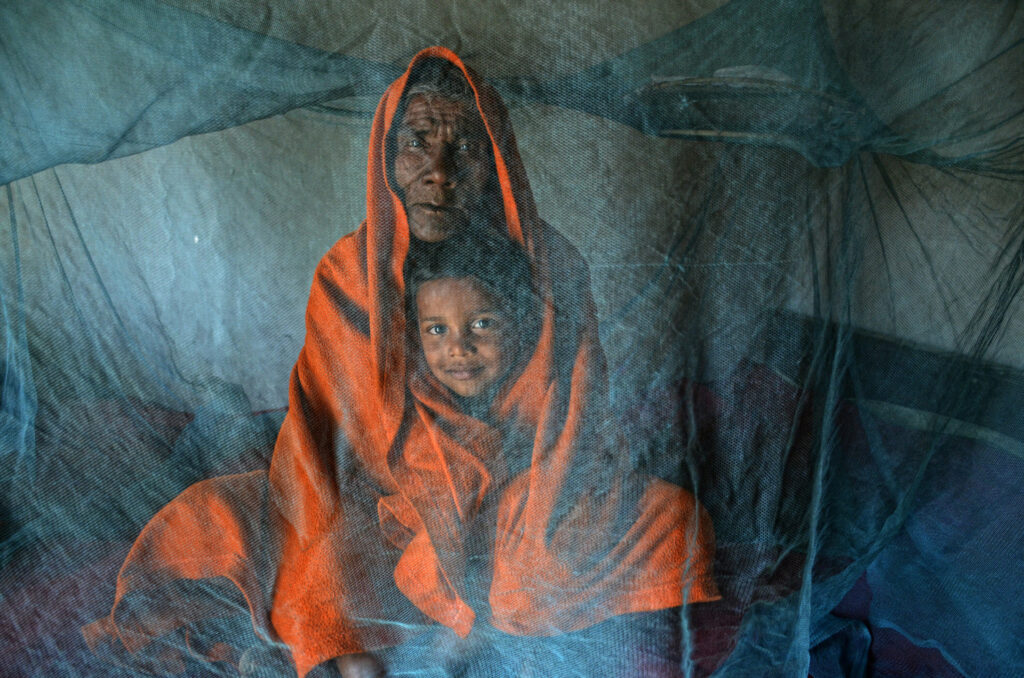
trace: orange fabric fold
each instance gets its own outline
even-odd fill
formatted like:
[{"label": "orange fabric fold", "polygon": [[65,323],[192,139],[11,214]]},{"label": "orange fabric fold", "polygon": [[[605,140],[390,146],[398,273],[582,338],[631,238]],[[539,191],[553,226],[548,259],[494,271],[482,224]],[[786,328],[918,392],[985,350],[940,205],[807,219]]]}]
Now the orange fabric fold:
[{"label": "orange fabric fold", "polygon": [[[491,578],[488,598],[491,625],[513,634],[546,635],[583,628],[613,616],[717,598],[711,572],[714,544],[710,520],[690,494],[668,483],[632,473],[607,401],[607,377],[587,268],[576,249],[539,218],[505,108],[497,94],[447,49],[434,47],[417,54],[409,68],[428,56],[447,59],[465,74],[490,137],[508,237],[523,245],[530,258],[544,309],[538,342],[512,371],[493,404],[491,424],[464,415],[444,387],[417,366],[416,353],[407,345],[403,269],[411,238],[401,200],[387,180],[386,145],[410,72],[391,84],[378,106],[371,132],[367,184],[367,218],[358,230],[336,242],[317,267],[306,315],[307,337],[291,377],[288,412],[275,448],[270,471],[252,482],[264,485],[268,551],[255,555],[232,522],[230,505],[213,543],[194,546],[193,556],[209,565],[201,570],[162,562],[159,550],[137,544],[129,565],[190,578],[218,576],[219,550],[238,540],[240,559],[272,560],[267,580],[228,576],[249,600],[253,616],[267,619],[267,633],[290,646],[300,676],[328,658],[399,642],[393,621],[424,616],[467,636],[478,616],[467,572],[469,557],[486,550]],[[174,502],[200,501],[191,512],[213,511],[210,497],[183,495]],[[112,619],[133,584],[123,575]],[[189,539],[196,526],[182,526],[180,539]],[[148,527],[139,543],[159,537]]]}]

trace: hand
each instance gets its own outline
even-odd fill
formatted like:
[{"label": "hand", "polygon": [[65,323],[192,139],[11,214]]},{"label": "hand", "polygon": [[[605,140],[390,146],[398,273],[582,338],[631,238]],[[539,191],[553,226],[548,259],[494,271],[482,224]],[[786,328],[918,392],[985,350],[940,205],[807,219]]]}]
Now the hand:
[{"label": "hand", "polygon": [[386,678],[387,674],[386,667],[371,653],[355,653],[342,656],[335,660],[336,667],[343,678]]}]

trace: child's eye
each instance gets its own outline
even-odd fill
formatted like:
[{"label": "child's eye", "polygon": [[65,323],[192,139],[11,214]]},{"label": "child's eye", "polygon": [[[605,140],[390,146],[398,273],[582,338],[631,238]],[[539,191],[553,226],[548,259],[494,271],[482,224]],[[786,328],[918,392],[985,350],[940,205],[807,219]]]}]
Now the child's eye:
[{"label": "child's eye", "polygon": [[438,336],[443,334],[448,330],[445,326],[437,324],[428,326],[424,330],[425,334]]},{"label": "child's eye", "polygon": [[489,330],[494,329],[497,323],[496,319],[492,318],[488,318],[480,318],[474,321],[471,326],[473,329],[484,330]]}]

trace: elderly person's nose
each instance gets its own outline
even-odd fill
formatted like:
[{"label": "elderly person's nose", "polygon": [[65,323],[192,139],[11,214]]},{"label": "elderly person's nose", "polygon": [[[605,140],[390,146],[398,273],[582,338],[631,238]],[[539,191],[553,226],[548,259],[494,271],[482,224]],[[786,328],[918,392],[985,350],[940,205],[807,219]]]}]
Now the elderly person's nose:
[{"label": "elderly person's nose", "polygon": [[428,154],[426,172],[423,179],[429,184],[450,187],[455,184],[457,171],[453,161],[453,153],[450,144],[439,144]]}]

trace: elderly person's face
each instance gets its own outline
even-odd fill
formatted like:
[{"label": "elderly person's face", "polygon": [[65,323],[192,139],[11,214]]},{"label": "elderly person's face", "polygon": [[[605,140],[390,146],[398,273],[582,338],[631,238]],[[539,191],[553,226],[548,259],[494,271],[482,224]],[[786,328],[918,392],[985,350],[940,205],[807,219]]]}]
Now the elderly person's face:
[{"label": "elderly person's face", "polygon": [[466,102],[448,99],[436,95],[416,94],[410,98],[397,130],[393,174],[406,210],[411,234],[420,240],[434,242],[443,240],[465,226],[487,198],[484,193],[494,171],[486,131],[476,107]]}]

